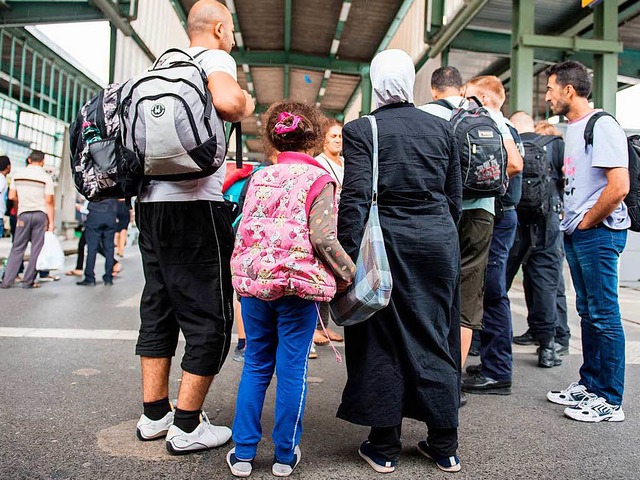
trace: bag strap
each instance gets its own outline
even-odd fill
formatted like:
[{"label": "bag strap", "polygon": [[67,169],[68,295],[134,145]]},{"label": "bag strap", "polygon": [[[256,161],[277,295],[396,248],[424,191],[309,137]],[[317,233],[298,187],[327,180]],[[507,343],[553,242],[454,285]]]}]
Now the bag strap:
[{"label": "bag strap", "polygon": [[455,107],[445,99],[439,99],[432,102],[430,103],[433,104],[438,105],[443,107],[451,111],[452,111],[459,107]]},{"label": "bag strap", "polygon": [[378,198],[378,132],[377,123],[375,117],[371,115],[366,115],[371,125],[373,140],[373,147],[372,170],[372,206],[377,204]]},{"label": "bag strap", "polygon": [[225,153],[225,157],[228,152],[230,136],[235,132],[236,136],[236,168],[241,169],[243,164],[242,151],[242,131],[241,122],[236,122],[232,124],[226,139],[227,149]]},{"label": "bag strap", "polygon": [[614,116],[604,111],[600,111],[593,114],[589,120],[585,128],[584,134],[585,146],[585,152],[588,146],[593,145],[594,138],[594,134],[593,130],[598,119],[602,118],[607,116],[612,118],[617,121]]},{"label": "bag strap", "polygon": [[539,135],[535,137],[530,139],[523,139],[523,143],[532,144],[542,149],[543,149],[549,144],[556,140],[561,140],[563,137],[552,135]]},{"label": "bag strap", "polygon": [[183,50],[178,48],[170,48],[160,55],[154,63],[151,69],[151,70],[155,70],[158,65],[164,57],[171,53],[179,53],[187,57],[189,60],[194,61],[194,58]]}]

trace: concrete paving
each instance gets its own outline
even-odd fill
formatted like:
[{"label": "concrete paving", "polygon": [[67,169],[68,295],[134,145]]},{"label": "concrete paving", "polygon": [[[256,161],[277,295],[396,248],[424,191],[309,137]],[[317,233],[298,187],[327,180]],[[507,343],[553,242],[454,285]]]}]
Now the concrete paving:
[{"label": "concrete paving", "polygon": [[[0,437],[0,479],[231,479],[224,458],[230,446],[181,458],[168,455],[162,442],[138,442],[134,434],[136,420],[141,413],[139,361],[134,355],[140,293],[143,283],[139,254],[134,247],[127,249],[122,270],[113,287],[76,287],[77,277],[64,277],[37,290],[14,288],[0,292],[0,416],[3,433]],[[620,289],[628,343],[625,403],[626,422],[615,424],[582,424],[563,417],[561,407],[545,401],[546,390],[563,387],[575,380],[581,362],[578,327],[574,307],[570,306],[573,333],[571,352],[562,366],[547,370],[536,367],[535,347],[516,347],[514,387],[512,396],[470,396],[469,404],[461,410],[460,450],[463,472],[446,475],[417,453],[415,444],[425,436],[424,426],[415,421],[405,421],[403,431],[404,450],[398,468],[388,479],[495,479],[531,478],[536,479],[640,479],[640,297],[635,289]],[[356,450],[368,430],[334,418],[346,376],[344,365],[337,364],[330,348],[319,347],[320,359],[310,361],[308,397],[302,441],[302,461],[292,478],[315,479],[359,479],[382,478],[359,458]],[[214,423],[232,424],[235,394],[242,366],[228,358],[204,405]],[[272,478],[270,471],[273,447],[269,438],[273,423],[273,385],[269,391],[263,418],[264,434],[252,478]],[[519,284],[512,290],[515,334],[524,332],[524,299]],[[171,376],[171,395],[176,396],[181,374],[176,360]],[[67,269],[71,269],[76,257],[67,257]],[[98,259],[96,273],[100,275],[104,263]]]}]

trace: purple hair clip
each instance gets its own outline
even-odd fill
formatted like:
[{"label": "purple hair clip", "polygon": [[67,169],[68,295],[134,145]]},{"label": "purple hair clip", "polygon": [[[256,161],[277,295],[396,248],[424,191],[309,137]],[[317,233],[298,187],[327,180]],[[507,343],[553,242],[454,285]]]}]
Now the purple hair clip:
[{"label": "purple hair clip", "polygon": [[[302,120],[302,117],[292,114],[289,112],[283,111],[285,112],[281,112],[277,119],[277,122],[274,128],[275,133],[279,135],[289,133],[295,131],[298,126]],[[290,119],[293,119],[290,125],[287,125],[285,122]]]}]

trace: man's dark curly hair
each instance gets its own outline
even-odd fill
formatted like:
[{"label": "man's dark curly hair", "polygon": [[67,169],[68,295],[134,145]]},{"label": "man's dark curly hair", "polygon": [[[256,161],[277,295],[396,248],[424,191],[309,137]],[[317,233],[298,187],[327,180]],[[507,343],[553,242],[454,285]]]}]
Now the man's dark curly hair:
[{"label": "man's dark curly hair", "polygon": [[556,83],[564,87],[571,84],[579,97],[588,98],[591,92],[592,86],[591,78],[586,67],[581,63],[574,61],[567,61],[565,62],[556,64],[547,68],[546,73],[548,77],[556,74]]},{"label": "man's dark curly hair", "polygon": [[[304,103],[287,100],[272,104],[264,115],[264,130],[262,134],[265,151],[269,152],[274,149],[280,152],[290,151],[305,152],[311,151],[316,152],[320,149],[323,141],[323,124],[324,116],[318,108]],[[296,129],[290,132],[277,134],[275,129],[279,116],[284,111],[302,118]],[[283,121],[290,125],[293,121],[293,117]]]}]

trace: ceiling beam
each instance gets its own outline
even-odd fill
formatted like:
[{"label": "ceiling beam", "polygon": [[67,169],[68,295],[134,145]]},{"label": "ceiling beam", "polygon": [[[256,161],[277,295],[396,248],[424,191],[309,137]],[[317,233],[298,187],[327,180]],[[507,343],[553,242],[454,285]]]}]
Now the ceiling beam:
[{"label": "ceiling beam", "polygon": [[[330,58],[333,59],[336,57],[340,44],[340,39],[348,18],[352,4],[351,0],[343,0],[343,1],[336,28],[330,49]],[[317,107],[320,107],[325,94],[327,85],[332,73],[331,69],[324,69],[323,78],[320,85],[315,103]]]},{"label": "ceiling beam", "polygon": [[359,74],[360,69],[369,64],[364,63],[338,59],[332,59],[328,57],[302,54],[292,52],[278,51],[248,51],[232,51],[231,55],[233,56],[237,63],[265,67],[280,67],[287,65],[292,67],[313,70],[324,70],[328,69],[341,73],[354,75]]},{"label": "ceiling beam", "polygon": [[[404,0],[398,9],[387,31],[383,37],[374,55],[387,48],[406,16],[413,3],[413,0]],[[344,118],[361,90],[362,79],[355,88],[343,111],[343,118]],[[369,75],[369,63],[359,65],[358,73],[361,77],[364,75]]]},{"label": "ceiling beam", "polygon": [[[247,90],[256,103],[257,101],[257,97],[249,63],[248,62],[240,61],[236,58],[236,54],[242,54],[246,53],[243,36],[241,30],[238,16],[234,0],[226,0],[226,5],[231,14],[234,25],[234,36],[237,50],[232,51],[232,54],[236,60],[239,65],[240,63],[243,70],[247,84]],[[259,117],[259,113],[256,109],[254,113],[255,117]],[[246,148],[246,140],[243,138],[243,144]]]},{"label": "ceiling beam", "polygon": [[169,0],[175,11],[180,21],[183,26],[183,28],[187,29],[187,12],[186,12],[182,3],[180,0]]},{"label": "ceiling beam", "polygon": [[87,2],[81,3],[72,1],[62,2],[14,2],[3,4],[9,8],[0,8],[0,27],[20,27],[28,25],[47,23],[62,23],[104,20],[104,14],[97,8]]},{"label": "ceiling beam", "polygon": [[399,8],[382,40],[375,53],[374,56],[384,50],[388,47],[391,41],[397,32],[402,22],[405,18],[409,10],[412,6],[415,0],[404,0]]},{"label": "ceiling beam", "polygon": [[[468,29],[463,31],[451,42],[451,48],[458,50],[471,51],[496,55],[508,58],[510,54],[511,44],[511,34],[472,30]],[[573,59],[582,63],[591,68],[593,64],[593,55],[584,51],[559,50],[546,48],[536,48],[534,54],[535,61],[549,64],[561,62],[569,59]],[[620,75],[638,78],[640,70],[640,51],[626,49],[618,53]],[[509,61],[500,60],[481,73],[500,76],[509,71]],[[570,47],[574,41],[556,37],[559,46]]]},{"label": "ceiling beam", "polygon": [[416,63],[416,71],[420,70],[428,60],[436,57],[449,46],[455,39],[469,24],[486,4],[489,0],[469,0],[457,13],[454,18],[438,31],[432,38],[432,42],[427,50],[420,60]]}]

